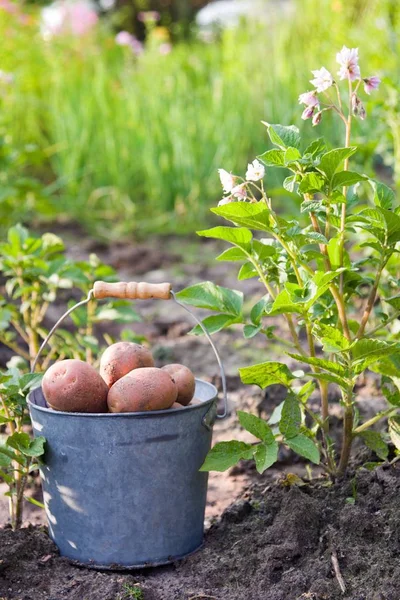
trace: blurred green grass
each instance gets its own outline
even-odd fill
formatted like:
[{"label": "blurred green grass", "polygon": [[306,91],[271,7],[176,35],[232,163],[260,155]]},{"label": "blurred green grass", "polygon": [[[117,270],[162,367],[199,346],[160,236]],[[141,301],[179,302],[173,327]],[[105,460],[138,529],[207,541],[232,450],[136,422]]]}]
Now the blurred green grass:
[{"label": "blurred green grass", "polygon": [[[218,40],[208,44],[197,41],[179,43],[167,57],[151,48],[136,60],[127,48],[117,47],[107,26],[101,26],[91,35],[81,39],[62,38],[42,40],[35,20],[29,25],[16,25],[11,16],[1,12],[0,27],[3,48],[0,68],[15,74],[15,81],[3,94],[1,124],[17,145],[37,143],[45,158],[38,176],[47,183],[54,182],[53,210],[56,214],[79,222],[91,232],[103,236],[155,232],[186,232],[204,223],[209,207],[216,204],[221,196],[217,167],[243,174],[247,163],[267,148],[265,130],[260,121],[294,123],[302,128],[306,142],[321,135],[328,135],[332,144],[342,144],[342,132],[337,120],[328,116],[316,130],[301,120],[297,96],[310,87],[311,70],[324,65],[334,73],[336,69],[335,54],[343,45],[359,47],[361,69],[364,76],[382,74],[396,84],[399,80],[398,35],[400,28],[397,4],[389,0],[293,0],[294,10],[286,17],[272,19],[271,24],[243,23],[239,28],[224,31]],[[369,119],[356,125],[356,138],[363,145],[361,155],[370,170],[373,153],[390,151],[392,140],[383,135],[385,85],[367,104]],[[278,188],[283,174],[270,171],[266,181],[269,189]],[[281,203],[290,207],[291,200],[279,195]]]}]

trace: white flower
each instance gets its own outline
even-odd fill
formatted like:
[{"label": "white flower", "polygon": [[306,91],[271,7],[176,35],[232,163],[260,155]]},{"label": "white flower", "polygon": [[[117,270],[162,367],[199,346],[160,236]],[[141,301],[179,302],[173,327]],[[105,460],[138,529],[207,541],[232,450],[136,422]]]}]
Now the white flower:
[{"label": "white flower", "polygon": [[230,193],[234,187],[235,186],[236,178],[230,173],[223,169],[218,169],[218,171],[220,179],[223,189],[225,193]]},{"label": "white flower", "polygon": [[233,202],[234,201],[232,197],[233,196],[228,196],[223,198],[218,202],[218,206],[222,206]]},{"label": "white flower", "polygon": [[232,195],[236,198],[240,200],[246,200],[247,198],[246,185],[247,184],[243,183],[236,186],[232,189]]},{"label": "white flower", "polygon": [[353,81],[360,78],[360,68],[358,64],[359,57],[358,56],[358,48],[354,48],[350,49],[345,46],[343,46],[342,50],[336,55],[336,59],[340,66],[340,70],[337,72],[342,80],[347,78]]},{"label": "white flower", "polygon": [[250,164],[248,164],[248,166],[246,174],[246,180],[251,181],[257,181],[262,180],[265,174],[265,169],[263,165],[256,159]]},{"label": "white flower", "polygon": [[314,79],[309,81],[316,87],[316,92],[322,92],[324,91],[333,85],[333,78],[330,72],[324,67],[320,68],[322,69],[312,71],[313,76],[314,74]]},{"label": "white flower", "polygon": [[314,91],[309,91],[304,93],[299,96],[299,102],[300,104],[304,104],[309,107],[314,107],[318,105],[319,103],[316,90],[312,90]]}]

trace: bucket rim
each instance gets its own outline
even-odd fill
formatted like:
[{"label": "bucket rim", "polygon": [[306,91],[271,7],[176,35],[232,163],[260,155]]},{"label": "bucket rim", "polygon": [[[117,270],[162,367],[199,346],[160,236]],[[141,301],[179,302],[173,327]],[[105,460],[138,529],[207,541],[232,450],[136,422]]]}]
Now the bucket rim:
[{"label": "bucket rim", "polygon": [[175,414],[186,413],[190,411],[198,410],[210,405],[218,398],[218,391],[215,385],[211,383],[195,377],[195,381],[212,388],[213,392],[213,396],[207,400],[201,401],[201,403],[184,407],[185,410],[179,408],[173,409],[172,408],[153,411],[128,412],[112,413],[110,412],[102,413],[71,412],[63,411],[57,411],[50,408],[37,405],[30,400],[30,397],[40,386],[32,390],[29,394],[27,399],[27,403],[30,409],[32,408],[41,412],[59,416],[84,417],[88,418],[93,417],[110,418],[123,417],[146,418],[150,418],[154,416],[170,416]]}]

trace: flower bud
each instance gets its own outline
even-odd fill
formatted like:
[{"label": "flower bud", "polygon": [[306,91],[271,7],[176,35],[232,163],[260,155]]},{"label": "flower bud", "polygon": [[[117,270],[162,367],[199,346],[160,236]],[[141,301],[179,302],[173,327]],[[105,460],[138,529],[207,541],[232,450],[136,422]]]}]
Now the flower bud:
[{"label": "flower bud", "polygon": [[304,110],[301,116],[302,119],[305,120],[310,118],[313,116],[315,108],[314,106],[307,106]]},{"label": "flower bud", "polygon": [[359,97],[355,94],[353,94],[352,97],[351,106],[353,115],[356,116],[360,117],[361,120],[364,120],[366,117],[366,113],[365,108]]},{"label": "flower bud", "polygon": [[312,121],[312,125],[315,126],[316,126],[321,122],[322,118],[322,111],[319,111],[313,116]]}]

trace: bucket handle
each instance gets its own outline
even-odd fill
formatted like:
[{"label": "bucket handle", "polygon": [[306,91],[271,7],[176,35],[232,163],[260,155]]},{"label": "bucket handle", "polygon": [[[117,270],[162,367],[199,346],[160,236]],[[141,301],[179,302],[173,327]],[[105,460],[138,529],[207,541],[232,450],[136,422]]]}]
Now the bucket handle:
[{"label": "bucket handle", "polygon": [[43,350],[52,336],[65,318],[78,308],[85,305],[93,299],[115,298],[130,299],[149,299],[153,298],[162,299],[171,299],[178,305],[188,312],[200,327],[211,346],[215,355],[220,369],[224,407],[223,413],[216,415],[214,410],[210,409],[203,419],[203,423],[209,430],[215,419],[223,419],[227,414],[228,410],[226,377],[222,361],[218,351],[208,332],[203,324],[189,308],[177,300],[176,296],[171,287],[170,283],[151,284],[143,282],[121,282],[113,283],[97,281],[89,292],[87,298],[74,305],[61,316],[49,332],[39,349],[32,366],[32,372],[34,372],[39,358]]}]

